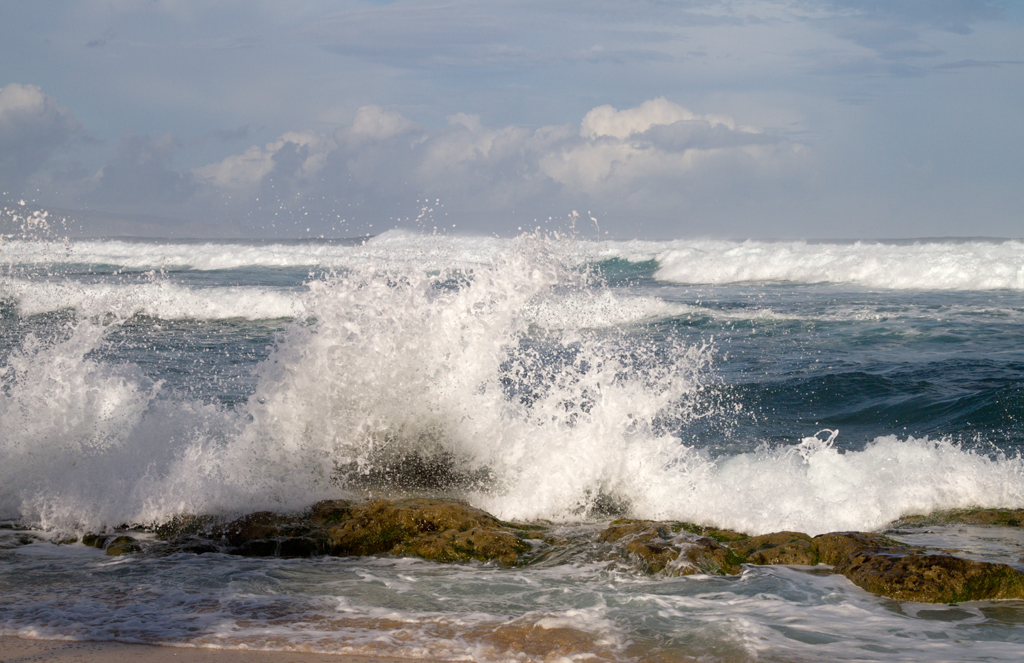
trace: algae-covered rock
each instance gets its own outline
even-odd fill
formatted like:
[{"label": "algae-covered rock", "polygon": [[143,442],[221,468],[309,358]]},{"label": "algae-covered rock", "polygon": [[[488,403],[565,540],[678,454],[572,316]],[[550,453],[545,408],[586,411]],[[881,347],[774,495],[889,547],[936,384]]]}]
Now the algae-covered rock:
[{"label": "algae-covered rock", "polygon": [[683,530],[702,537],[710,538],[721,543],[726,543],[743,540],[749,538],[748,534],[737,532],[732,530],[694,524],[695,523],[676,523],[672,525],[673,531],[678,531]]},{"label": "algae-covered rock", "polygon": [[680,553],[680,547],[671,543],[675,536],[669,527],[664,524],[650,521],[624,520],[616,520],[598,534],[599,540],[608,543],[617,543],[645,571],[651,573],[661,573],[672,562],[676,561]]},{"label": "algae-covered rock", "polygon": [[729,543],[729,547],[747,563],[761,565],[781,564],[786,565],[815,565],[819,563],[819,554],[808,535],[804,533],[786,531],[742,539]]},{"label": "algae-covered rock", "polygon": [[132,536],[122,535],[110,539],[106,544],[105,549],[106,555],[111,556],[119,556],[128,553],[141,551],[141,547],[137,541]]},{"label": "algae-covered rock", "polygon": [[857,585],[868,591],[895,599],[935,603],[950,603],[979,600],[1024,598],[1024,576],[1007,565],[981,562],[946,555],[928,554],[897,554],[867,550],[861,550],[851,554],[835,567],[835,571],[844,575]]},{"label": "algae-covered rock", "polygon": [[841,564],[848,556],[858,551],[867,549],[878,550],[908,551],[909,547],[882,535],[858,532],[834,532],[813,537],[813,542],[821,563],[834,566]]},{"label": "algae-covered rock", "polygon": [[184,552],[211,552],[217,545],[225,552],[246,556],[308,557],[323,554],[342,556],[388,554],[417,556],[438,561],[494,560],[506,564],[521,563],[520,556],[533,549],[525,540],[544,528],[505,523],[485,512],[461,503],[422,499],[399,501],[378,500],[362,503],[334,500],[317,503],[303,514],[279,514],[271,512],[257,512],[227,522],[207,517],[180,517],[173,525],[160,528],[161,536],[167,539],[170,550]]},{"label": "algae-covered rock", "polygon": [[716,540],[706,537],[702,537],[689,544],[683,544],[680,554],[675,561],[671,563],[670,570],[675,575],[692,575],[696,574],[719,575],[732,575],[740,572],[740,565],[744,561],[729,548],[722,545]]},{"label": "algae-covered rock", "polygon": [[903,517],[898,522],[902,524],[918,525],[935,524],[957,524],[988,525],[1008,527],[1024,527],[1024,509],[960,509],[924,515],[916,515]]},{"label": "algae-covered rock", "polygon": [[506,564],[516,564],[520,555],[532,549],[524,540],[530,532],[522,528],[503,522],[483,511],[460,503],[421,499],[411,499],[395,502],[380,500],[361,504],[326,507],[322,504],[314,506],[312,512],[318,520],[330,523],[324,529],[329,553],[336,555],[368,555],[386,553],[417,556],[440,561],[496,560]]},{"label": "algae-covered rock", "polygon": [[103,548],[109,536],[102,534],[88,533],[82,536],[82,543],[85,545],[99,548]]},{"label": "algae-covered rock", "polygon": [[616,544],[646,572],[671,576],[702,574],[713,574],[717,575],[739,573],[741,560],[730,550],[712,538],[696,536],[684,529],[653,521],[619,520],[612,523],[598,534],[599,541]]}]

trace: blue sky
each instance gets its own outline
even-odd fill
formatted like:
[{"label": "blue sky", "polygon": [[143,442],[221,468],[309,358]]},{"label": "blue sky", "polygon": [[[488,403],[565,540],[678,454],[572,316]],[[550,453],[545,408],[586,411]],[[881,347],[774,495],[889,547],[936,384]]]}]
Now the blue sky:
[{"label": "blue sky", "polygon": [[85,232],[171,235],[348,236],[399,226],[507,235],[578,210],[614,237],[861,238],[944,236],[1024,236],[1024,3],[953,0],[606,2],[442,2],[99,0],[35,3],[0,0],[0,191],[3,201],[70,211]]}]

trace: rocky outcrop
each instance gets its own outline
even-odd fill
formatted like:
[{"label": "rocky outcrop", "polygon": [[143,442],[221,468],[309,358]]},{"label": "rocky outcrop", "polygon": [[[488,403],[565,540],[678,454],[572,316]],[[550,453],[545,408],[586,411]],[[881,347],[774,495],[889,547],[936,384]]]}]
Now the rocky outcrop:
[{"label": "rocky outcrop", "polygon": [[904,545],[890,538],[876,534],[855,532],[837,532],[812,537],[800,532],[780,532],[750,537],[731,532],[724,544],[711,538],[694,534],[695,526],[683,523],[619,520],[598,534],[600,541],[616,544],[642,571],[669,576],[698,574],[730,574],[738,572],[741,564],[766,565],[829,565],[865,590],[899,600],[940,603],[995,599],[1024,598],[1024,576],[1010,566],[975,561]]},{"label": "rocky outcrop", "polygon": [[668,524],[649,521],[619,520],[613,522],[608,528],[598,533],[598,539],[603,542],[617,544],[636,565],[646,572],[671,576],[679,576],[699,574],[713,574],[718,575],[739,573],[742,560],[729,549],[714,539],[706,536],[700,536],[683,528],[680,523]]},{"label": "rocky outcrop", "polygon": [[[160,544],[144,544],[124,534],[89,534],[81,540],[114,555],[140,551],[201,553],[218,552],[248,556],[307,557],[317,555],[353,556],[374,555],[413,556],[440,562],[485,561],[509,566],[538,562],[563,563],[579,553],[659,576],[739,574],[742,565],[827,565],[865,590],[899,600],[946,603],[990,599],[1024,598],[1024,576],[1011,566],[968,560],[940,551],[911,547],[877,533],[837,532],[811,537],[804,533],[785,531],[756,536],[689,523],[619,519],[598,531],[585,528],[552,534],[546,526],[509,523],[463,503],[428,499],[358,501],[334,500],[321,502],[298,514],[254,513],[232,520],[206,516],[182,516],[156,529]],[[1015,527],[1024,513],[1001,510],[974,510],[934,516],[956,521]]]},{"label": "rocky outcrop", "polygon": [[202,519],[183,519],[174,527],[165,528],[160,534],[173,547],[182,551],[194,551],[201,546],[217,546],[225,552],[247,556],[306,557],[316,555],[355,556],[385,554],[420,557],[441,562],[494,561],[507,565],[521,564],[536,546],[527,541],[541,538],[544,527],[507,524],[480,510],[461,503],[422,499],[399,501],[379,500],[361,503],[338,500],[319,502],[303,514],[289,516],[261,511],[226,523],[215,523]]},{"label": "rocky outcrop", "polygon": [[1008,527],[1024,527],[1024,509],[962,509],[957,510],[938,512],[928,515],[908,516],[900,519],[899,523],[916,525],[931,524],[953,524],[958,523],[980,525],[994,525]]},{"label": "rocky outcrop", "polygon": [[802,533],[785,531],[738,540],[730,543],[729,547],[747,563],[762,565],[782,564],[787,565],[816,565],[819,561],[819,554],[811,537]]},{"label": "rocky outcrop", "polygon": [[136,539],[127,535],[119,535],[97,534],[85,534],[82,538],[83,544],[104,550],[108,556],[119,556],[127,553],[138,552],[143,548]]},{"label": "rocky outcrop", "polygon": [[977,600],[1024,598],[1024,576],[1008,565],[981,562],[940,554],[920,554],[900,555],[866,549],[853,553],[835,567],[835,571],[844,575],[860,587],[874,593],[900,600],[936,603],[954,603]]}]

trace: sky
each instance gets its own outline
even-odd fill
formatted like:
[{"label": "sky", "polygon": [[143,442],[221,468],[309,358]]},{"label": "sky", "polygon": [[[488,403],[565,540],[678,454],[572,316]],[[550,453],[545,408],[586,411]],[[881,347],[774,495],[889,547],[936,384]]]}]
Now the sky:
[{"label": "sky", "polygon": [[1024,237],[1024,1],[906,0],[481,1],[253,0],[0,0],[0,203],[10,220],[29,210],[45,209],[75,234],[187,237],[351,237],[397,227],[449,233],[513,235],[537,227],[575,227],[604,238],[869,239],[959,236]]}]

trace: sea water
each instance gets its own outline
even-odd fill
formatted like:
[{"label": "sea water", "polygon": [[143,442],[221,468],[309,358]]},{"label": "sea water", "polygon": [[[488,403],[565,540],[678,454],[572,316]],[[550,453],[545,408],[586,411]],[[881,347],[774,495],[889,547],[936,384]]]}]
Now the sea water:
[{"label": "sea water", "polygon": [[556,533],[596,532],[614,517],[683,520],[748,532],[870,530],[1024,570],[1024,536],[1014,529],[975,526],[907,527],[896,522],[904,516],[968,507],[1024,507],[1024,242],[999,240],[924,240],[900,242],[600,241],[536,233],[513,239],[429,236],[393,231],[358,240],[250,241],[61,240],[7,236],[0,244],[0,517],[13,528],[0,531],[0,635],[477,660],[809,661],[820,660],[1019,660],[1024,646],[1024,603],[1009,601],[940,606],[899,602],[871,595],[824,567],[745,567],[739,576],[653,578],[608,561],[586,545],[553,562],[518,568],[391,558],[248,559],[218,554],[108,557],[96,548],[47,542],[106,528],[157,524],[183,513],[241,514],[257,510],[298,511],[323,498],[422,495],[464,500],[507,520],[544,520]]}]

